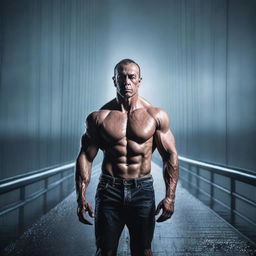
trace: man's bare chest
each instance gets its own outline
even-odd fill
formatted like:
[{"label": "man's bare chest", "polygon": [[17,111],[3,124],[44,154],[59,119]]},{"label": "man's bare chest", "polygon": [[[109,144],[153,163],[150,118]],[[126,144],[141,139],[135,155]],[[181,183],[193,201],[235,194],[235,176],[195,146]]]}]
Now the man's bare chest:
[{"label": "man's bare chest", "polygon": [[131,113],[122,113],[118,111],[114,111],[109,114],[103,121],[100,127],[100,133],[103,138],[105,142],[110,143],[116,142],[124,138],[135,141],[139,143],[143,143],[149,139],[154,135],[156,127],[156,122],[154,118],[149,114],[145,111],[138,110]]}]

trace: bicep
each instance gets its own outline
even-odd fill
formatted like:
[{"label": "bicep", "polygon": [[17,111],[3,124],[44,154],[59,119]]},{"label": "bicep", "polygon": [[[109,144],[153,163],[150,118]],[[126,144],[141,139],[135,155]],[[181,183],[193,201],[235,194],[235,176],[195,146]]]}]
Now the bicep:
[{"label": "bicep", "polygon": [[93,112],[87,116],[85,124],[86,126],[86,130],[84,134],[81,139],[81,145],[80,156],[86,157],[86,160],[92,162],[93,160],[96,156],[99,148],[98,143],[99,145],[98,141],[99,135],[98,137],[97,127],[95,122],[96,118],[95,112]]},{"label": "bicep", "polygon": [[175,141],[174,135],[172,133],[170,129],[170,121],[168,116],[166,112],[162,110],[158,112],[158,124],[157,129],[155,133],[154,138],[156,145],[157,148],[159,152],[163,158],[167,158],[172,154],[177,154],[176,150]]},{"label": "bicep", "polygon": [[156,147],[163,158],[168,158],[170,155],[177,154],[175,142],[175,139],[170,129],[169,129],[166,131],[157,130],[154,136],[155,136]]},{"label": "bicep", "polygon": [[88,161],[92,162],[96,156],[99,148],[96,142],[86,133],[82,136],[81,141],[81,145],[80,154],[78,155],[82,156],[81,155],[85,156]]}]

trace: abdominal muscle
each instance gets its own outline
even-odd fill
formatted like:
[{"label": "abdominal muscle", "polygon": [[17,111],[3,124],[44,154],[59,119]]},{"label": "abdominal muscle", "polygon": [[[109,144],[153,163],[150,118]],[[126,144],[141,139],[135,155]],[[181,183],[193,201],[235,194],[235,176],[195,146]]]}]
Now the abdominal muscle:
[{"label": "abdominal muscle", "polygon": [[152,139],[151,139],[145,143],[139,145],[139,147],[130,148],[126,146],[121,146],[120,144],[114,145],[104,150],[104,159],[102,165],[102,173],[115,177],[120,178],[138,178],[143,177],[150,176],[151,168],[152,144]]}]

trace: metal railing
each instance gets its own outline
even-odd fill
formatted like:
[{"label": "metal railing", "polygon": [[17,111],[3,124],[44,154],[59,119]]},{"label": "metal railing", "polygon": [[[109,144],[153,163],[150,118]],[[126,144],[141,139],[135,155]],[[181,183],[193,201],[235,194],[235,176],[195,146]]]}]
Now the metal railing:
[{"label": "metal railing", "polygon": [[23,187],[27,185],[43,179],[45,179],[49,177],[57,174],[67,170],[68,169],[74,167],[75,163],[70,163],[68,164],[62,165],[57,167],[51,168],[38,173],[33,174],[29,174],[23,177],[19,178],[11,178],[14,180],[0,184],[0,194],[5,193],[12,190]]},{"label": "metal railing", "polygon": [[[256,202],[242,194],[238,192],[237,193],[236,182],[242,182],[246,186],[247,184],[251,185],[255,187],[256,183],[256,175],[252,172],[244,170],[234,169],[203,162],[195,160],[180,156],[179,159],[180,163],[180,169],[191,175],[189,179],[184,178],[184,175],[180,175],[181,181],[187,182],[188,187],[192,187],[196,193],[196,197],[201,193],[209,199],[209,206],[214,209],[214,204],[218,204],[224,209],[224,212],[229,212],[228,216],[221,216],[223,217],[246,236],[254,242],[255,242],[255,237],[250,235],[254,232],[243,232],[247,229],[244,226],[240,227],[237,223],[236,216],[240,217],[246,224],[249,230],[256,230],[256,218],[254,219],[245,215],[245,214],[238,210],[237,204],[237,200],[239,200],[253,208],[256,209]],[[218,174],[229,178],[229,186],[225,187],[215,183],[214,180],[214,174]],[[226,194],[230,199],[230,204],[224,202],[219,199],[215,198],[214,190],[218,190]],[[199,168],[201,170],[209,170],[209,178],[200,176]],[[210,191],[206,191],[200,186],[199,181],[201,181],[206,184],[210,187]],[[196,184],[190,181],[193,176],[196,180]],[[187,164],[186,168],[183,164]],[[221,215],[221,212],[216,211]]]},{"label": "metal railing", "polygon": [[[66,196],[74,191],[74,170],[75,162],[69,162],[61,165],[57,165],[23,174],[8,178],[0,181],[0,193],[1,201],[0,212],[1,224],[1,230],[4,235],[5,230],[2,227],[6,226],[6,232],[9,232],[8,237],[5,237],[4,241],[1,241],[1,246],[5,246],[20,235],[25,229],[25,222],[26,226],[31,224],[39,217],[44,214],[58,203],[63,200]],[[38,209],[41,209],[39,214],[35,217],[33,214],[29,217],[24,214],[29,212],[25,211],[30,207],[29,203],[41,197],[42,199],[36,203]],[[93,166],[94,172],[91,177],[93,178],[99,174],[101,163],[100,163]],[[49,194],[49,192],[55,188],[58,189],[56,194]],[[9,226],[15,225],[15,228],[10,235]],[[12,196],[15,195],[15,202],[10,202]],[[2,203],[7,199],[10,200],[6,204]],[[34,190],[31,194],[31,189],[30,184]],[[18,215],[12,213],[16,210]],[[12,218],[18,218],[15,220]]]},{"label": "metal railing", "polygon": [[[236,198],[256,208],[256,202],[236,192],[236,186],[235,182],[238,181],[255,186],[256,184],[256,175],[251,172],[234,169],[203,162],[180,156],[179,158],[180,162],[189,165],[185,167],[181,165],[180,168],[194,177],[198,180],[200,180],[210,185],[211,189],[210,193],[208,193],[201,188],[200,188],[199,184],[193,184],[188,180],[181,177],[181,180],[185,181],[197,191],[209,197],[210,199],[210,207],[213,208],[213,203],[217,202],[223,207],[230,211],[230,221],[233,226],[235,223],[235,215],[240,217],[250,225],[256,228],[256,224],[255,221],[247,217],[236,209]],[[19,200],[14,203],[9,204],[5,206],[1,206],[0,212],[0,216],[5,215],[17,209],[19,210],[19,228],[21,232],[24,227],[24,207],[25,205],[43,195],[44,195],[44,212],[46,212],[47,198],[47,192],[48,192],[57,186],[63,184],[64,181],[74,176],[73,168],[75,165],[74,161],[60,166],[56,166],[30,173],[13,177],[0,182],[0,196],[14,190],[19,190]],[[44,181],[44,188],[26,197],[25,193],[26,186],[42,180]],[[230,189],[221,186],[221,185],[214,183],[213,178],[214,173],[216,173],[230,178]],[[231,200],[230,206],[227,205],[214,197],[214,188],[218,189],[230,196]],[[208,179],[199,175],[199,169],[210,170],[210,179]],[[48,178],[61,173],[61,178],[49,184]],[[192,166],[197,168],[197,172],[191,171]],[[64,176],[65,171],[69,172]]]},{"label": "metal railing", "polygon": [[199,161],[191,159],[185,157],[179,156],[179,160],[188,164],[196,165],[202,167],[206,169],[209,169],[215,172],[216,173],[220,174],[237,179],[241,180],[243,182],[250,183],[248,184],[256,185],[256,175],[247,171],[244,170],[234,169],[229,168],[218,165],[215,165]]},{"label": "metal railing", "polygon": [[[41,196],[44,196],[44,204],[43,208],[44,214],[47,210],[47,193],[59,185],[61,186],[63,184],[63,182],[74,176],[73,168],[75,164],[74,162],[70,163],[67,163],[63,165],[56,166],[29,173],[23,175],[19,175],[8,179],[2,180],[0,183],[0,195],[6,194],[12,191],[17,190],[17,194],[19,191],[19,200],[13,203],[10,203],[1,207],[0,212],[0,216],[5,215],[13,211],[18,209],[19,226],[19,230],[23,232],[24,224],[24,206],[34,200]],[[44,186],[36,192],[31,195],[26,196],[26,187],[31,184],[39,181],[44,181]],[[62,176],[57,180],[50,183],[48,182],[48,178],[58,174]],[[64,172],[68,172],[68,173],[64,175]],[[63,193],[62,191],[61,192],[61,197]],[[63,188],[61,187],[61,191]]]}]

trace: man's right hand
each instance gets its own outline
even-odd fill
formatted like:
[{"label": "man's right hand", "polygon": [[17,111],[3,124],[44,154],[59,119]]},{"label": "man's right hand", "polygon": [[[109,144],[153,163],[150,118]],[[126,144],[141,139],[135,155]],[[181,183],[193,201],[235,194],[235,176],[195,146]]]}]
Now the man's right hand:
[{"label": "man's right hand", "polygon": [[93,210],[91,206],[88,202],[86,202],[82,204],[78,204],[77,210],[77,214],[80,222],[84,224],[90,225],[94,225],[91,222],[86,219],[85,215],[88,210],[88,212],[89,216],[93,218],[94,218],[94,214]]}]

